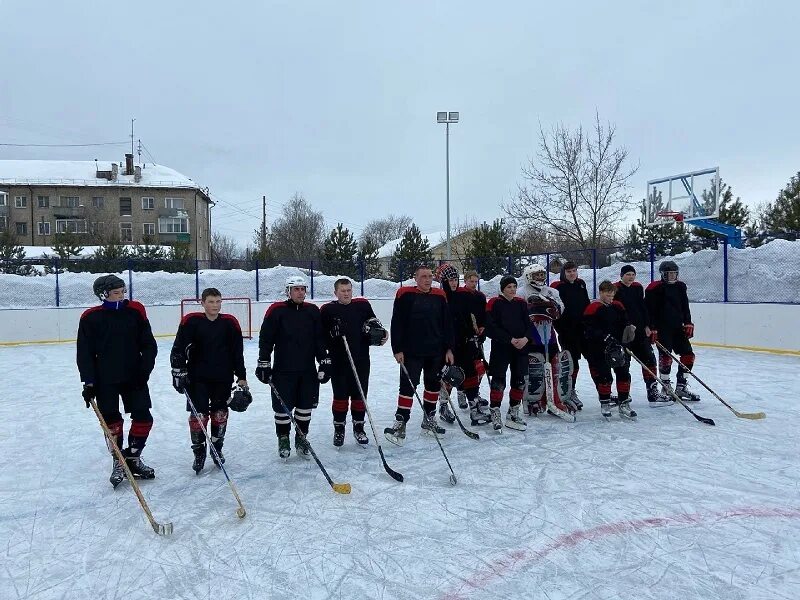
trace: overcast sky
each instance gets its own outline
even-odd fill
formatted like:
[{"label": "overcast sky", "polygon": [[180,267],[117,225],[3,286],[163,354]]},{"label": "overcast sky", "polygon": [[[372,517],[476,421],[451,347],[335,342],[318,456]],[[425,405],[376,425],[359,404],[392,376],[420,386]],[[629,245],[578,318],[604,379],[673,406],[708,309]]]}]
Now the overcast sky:
[{"label": "overcast sky", "polygon": [[[773,199],[800,166],[800,47],[798,2],[608,2],[563,4],[556,2],[266,2],[53,2],[0,0],[0,143],[56,144],[125,141],[135,116],[137,134],[149,152],[142,157],[172,167],[212,190],[214,227],[245,242],[260,220],[262,194],[268,196],[268,223],[295,191],[303,193],[332,226],[340,220],[357,233],[368,220],[390,213],[410,214],[424,232],[445,229],[445,130],[435,119],[436,110],[460,111],[461,122],[451,127],[451,220],[490,220],[502,215],[499,204],[509,201],[520,180],[520,168],[536,151],[539,127],[590,125],[595,112],[617,125],[618,139],[640,166],[631,191],[642,199],[647,179],[718,165],[724,180],[751,206]],[[0,158],[123,159],[125,145],[82,148],[25,148],[0,146]]]}]

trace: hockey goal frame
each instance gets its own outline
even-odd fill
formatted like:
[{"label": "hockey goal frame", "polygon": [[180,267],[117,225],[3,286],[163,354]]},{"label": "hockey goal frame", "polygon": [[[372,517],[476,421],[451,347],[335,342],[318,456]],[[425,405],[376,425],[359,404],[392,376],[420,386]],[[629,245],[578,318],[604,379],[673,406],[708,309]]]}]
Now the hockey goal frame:
[{"label": "hockey goal frame", "polygon": [[[252,334],[253,330],[252,323],[252,300],[248,297],[222,297],[222,313],[227,314],[231,314],[236,317],[239,322],[243,339],[252,339]],[[201,298],[183,298],[181,301],[181,313],[180,318],[183,319],[186,314],[193,312],[202,312]],[[234,312],[226,311],[226,304],[233,302],[247,306],[243,309],[246,316],[246,322],[241,318],[242,312],[238,311]]]}]

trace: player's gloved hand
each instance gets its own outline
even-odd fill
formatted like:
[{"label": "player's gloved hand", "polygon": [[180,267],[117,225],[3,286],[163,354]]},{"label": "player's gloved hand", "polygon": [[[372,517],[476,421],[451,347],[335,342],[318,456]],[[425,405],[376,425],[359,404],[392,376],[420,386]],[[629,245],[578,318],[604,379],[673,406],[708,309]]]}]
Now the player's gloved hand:
[{"label": "player's gloved hand", "polygon": [[332,364],[331,359],[326,357],[319,362],[318,372],[317,376],[320,383],[324,384],[328,382],[331,378],[332,372]]},{"label": "player's gloved hand", "polygon": [[259,360],[256,367],[255,372],[256,376],[258,380],[265,384],[270,384],[272,376],[272,371],[271,362],[268,360]]},{"label": "player's gloved hand", "polygon": [[342,336],[341,328],[341,319],[335,317],[332,322],[331,327],[329,331],[330,336],[334,339],[338,338]]},{"label": "player's gloved hand", "polygon": [[84,384],[82,392],[82,396],[85,402],[87,408],[91,407],[90,401],[96,398],[96,392],[93,384]]},{"label": "player's gloved hand", "polygon": [[687,338],[692,338],[694,333],[694,326],[692,323],[688,323],[683,326],[685,334]]},{"label": "player's gloved hand", "polygon": [[174,388],[179,394],[183,394],[185,392],[188,382],[188,373],[186,369],[174,368],[171,370],[172,376],[172,384]]},{"label": "player's gloved hand", "polygon": [[629,324],[624,328],[622,336],[622,340],[621,340],[623,344],[628,344],[634,340],[635,336],[636,328],[634,324]]},{"label": "player's gloved hand", "polygon": [[654,329],[651,329],[650,334],[650,340],[651,344],[655,344],[658,340],[658,331]]}]

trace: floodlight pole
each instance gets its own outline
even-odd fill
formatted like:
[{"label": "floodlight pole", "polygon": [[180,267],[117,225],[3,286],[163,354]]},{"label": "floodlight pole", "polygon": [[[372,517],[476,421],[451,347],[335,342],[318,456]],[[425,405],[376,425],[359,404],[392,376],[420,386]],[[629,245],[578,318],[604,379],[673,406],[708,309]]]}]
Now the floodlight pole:
[{"label": "floodlight pole", "polygon": [[437,113],[437,122],[446,124],[446,222],[447,226],[446,237],[446,258],[448,261],[452,260],[451,244],[450,209],[450,196],[449,173],[449,125],[452,123],[457,123],[459,119],[459,112],[449,112],[441,111]]}]

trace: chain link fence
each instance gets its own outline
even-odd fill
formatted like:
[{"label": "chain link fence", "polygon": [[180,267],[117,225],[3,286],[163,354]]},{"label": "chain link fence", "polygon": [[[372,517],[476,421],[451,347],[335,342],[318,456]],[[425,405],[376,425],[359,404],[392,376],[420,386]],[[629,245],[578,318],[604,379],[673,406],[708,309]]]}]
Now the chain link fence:
[{"label": "chain link fence", "polygon": [[[319,300],[333,299],[334,281],[345,276],[353,281],[354,294],[372,298],[392,298],[400,285],[412,283],[411,275],[416,264],[397,263],[388,273],[385,266],[365,261],[317,261],[313,260],[231,261],[96,259],[90,258],[66,260],[50,258],[0,261],[0,308],[86,307],[97,303],[92,291],[93,282],[99,274],[115,273],[126,282],[129,297],[150,305],[177,305],[182,299],[197,298],[206,287],[217,287],[226,297],[247,297],[254,301],[272,301],[283,298],[286,277],[304,275],[309,285],[309,298]],[[660,277],[658,265],[667,258],[676,261],[680,270],[680,279],[687,284],[690,302],[800,303],[800,241],[796,233],[745,239],[742,248],[733,247],[725,241],[702,241],[703,246],[691,247],[665,242],[584,250],[569,250],[507,256],[475,257],[453,261],[462,272],[473,268],[481,275],[480,288],[488,295],[497,294],[500,276],[509,274],[520,277],[527,264],[538,263],[546,268],[548,284],[559,278],[566,261],[574,261],[593,298],[601,280],[619,280],[621,265],[630,264],[636,269],[637,280],[645,287]],[[434,261],[430,266],[434,268],[445,261]]]}]

